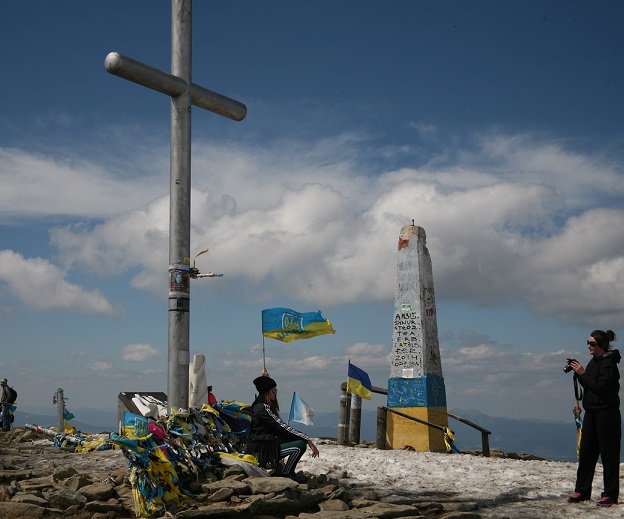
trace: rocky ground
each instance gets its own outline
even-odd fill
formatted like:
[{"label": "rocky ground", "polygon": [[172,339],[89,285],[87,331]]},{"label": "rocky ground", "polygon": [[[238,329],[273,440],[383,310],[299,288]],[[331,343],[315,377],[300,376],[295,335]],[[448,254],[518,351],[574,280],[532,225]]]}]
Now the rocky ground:
[{"label": "rocky ground", "polygon": [[[418,517],[432,517],[444,519],[480,518],[474,503],[451,501],[447,496],[424,495],[408,497],[382,496],[369,485],[360,486],[345,482],[346,474],[300,474],[301,484],[282,477],[260,478],[248,477],[239,465],[226,469],[224,479],[217,481],[197,481],[192,488],[197,497],[186,501],[183,506],[160,510],[152,517],[185,518],[221,518],[238,517],[304,519],[356,519]],[[75,453],[70,450],[55,447],[50,440],[32,431],[17,428],[9,433],[0,433],[0,518],[31,519],[54,517],[92,519],[135,517],[135,508],[132,488],[128,480],[127,461],[120,450]]]}]

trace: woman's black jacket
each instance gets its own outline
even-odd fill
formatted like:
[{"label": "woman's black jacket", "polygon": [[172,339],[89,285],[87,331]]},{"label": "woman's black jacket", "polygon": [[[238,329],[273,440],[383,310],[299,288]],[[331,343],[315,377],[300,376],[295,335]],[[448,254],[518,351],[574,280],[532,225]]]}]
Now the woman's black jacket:
[{"label": "woman's black jacket", "polygon": [[620,376],[617,364],[620,362],[621,357],[618,350],[609,350],[600,356],[595,356],[591,359],[582,375],[575,375],[579,380],[584,389],[583,406],[586,411],[594,411],[612,408],[618,408],[620,404],[619,391],[620,387],[619,380]]}]

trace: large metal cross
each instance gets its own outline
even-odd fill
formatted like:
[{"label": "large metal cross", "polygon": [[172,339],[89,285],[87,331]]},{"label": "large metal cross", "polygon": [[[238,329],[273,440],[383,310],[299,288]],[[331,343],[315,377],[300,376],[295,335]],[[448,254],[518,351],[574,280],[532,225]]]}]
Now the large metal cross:
[{"label": "large metal cross", "polygon": [[190,361],[189,344],[190,280],[192,271],[190,261],[191,145],[191,106],[194,105],[237,121],[245,118],[248,108],[243,104],[197,85],[191,83],[192,53],[192,0],[172,0],[171,73],[165,72],[115,52],[108,53],[105,60],[105,68],[110,73],[171,96],[170,198],[168,360],[168,407],[188,408],[189,365]]}]

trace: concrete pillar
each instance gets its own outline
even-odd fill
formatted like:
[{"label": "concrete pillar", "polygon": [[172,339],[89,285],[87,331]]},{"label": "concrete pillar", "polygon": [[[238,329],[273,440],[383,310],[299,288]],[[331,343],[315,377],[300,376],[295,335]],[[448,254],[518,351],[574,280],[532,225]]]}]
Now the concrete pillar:
[{"label": "concrete pillar", "polygon": [[204,354],[195,354],[192,362],[189,367],[189,387],[188,391],[189,397],[189,408],[201,408],[204,404],[208,404],[208,388],[205,368],[206,364],[206,358]]},{"label": "concrete pillar", "polygon": [[362,397],[358,395],[351,394],[351,403],[349,425],[349,443],[358,444],[360,441],[361,413]]},{"label": "concrete pillar", "polygon": [[54,401],[57,405],[57,419],[59,432],[61,433],[64,431],[65,421],[65,412],[64,391],[62,388],[58,388],[55,394]]},{"label": "concrete pillar", "polygon": [[[448,426],[445,389],[440,357],[434,289],[431,259],[426,244],[426,235],[423,228],[413,225],[404,225],[400,232],[398,247],[397,277],[394,306],[393,336],[391,358],[391,374],[388,384],[387,408],[400,408],[401,413],[444,427]],[[401,449],[408,446],[418,451],[446,452],[443,433],[439,430],[396,415],[388,412],[387,421],[387,444],[390,449]]]},{"label": "concrete pillar", "polygon": [[347,433],[348,411],[348,402],[347,402],[349,395],[342,389],[340,398],[339,415],[339,419],[337,435],[337,445],[346,445],[348,438]]}]

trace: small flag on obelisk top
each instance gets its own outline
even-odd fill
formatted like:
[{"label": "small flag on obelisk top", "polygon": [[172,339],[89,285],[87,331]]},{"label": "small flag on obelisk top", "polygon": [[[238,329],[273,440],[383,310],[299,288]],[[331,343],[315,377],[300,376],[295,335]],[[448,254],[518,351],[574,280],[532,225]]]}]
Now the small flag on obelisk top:
[{"label": "small flag on obelisk top", "polygon": [[299,422],[309,426],[313,425],[313,418],[315,413],[313,409],[309,406],[294,392],[290,410],[288,422],[293,421]]},{"label": "small flag on obelisk top", "polygon": [[366,399],[371,400],[372,385],[369,377],[366,372],[352,364],[351,364],[349,360],[348,367],[347,393],[356,394]]}]

